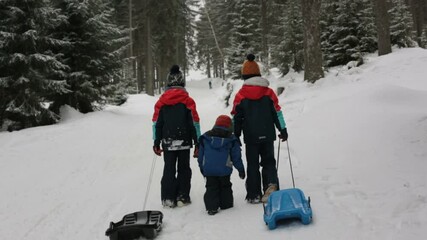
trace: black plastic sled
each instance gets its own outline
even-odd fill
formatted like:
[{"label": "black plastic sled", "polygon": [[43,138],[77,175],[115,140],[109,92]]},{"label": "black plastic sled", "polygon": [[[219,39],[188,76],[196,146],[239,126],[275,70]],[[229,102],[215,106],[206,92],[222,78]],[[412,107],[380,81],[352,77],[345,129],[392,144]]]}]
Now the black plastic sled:
[{"label": "black plastic sled", "polygon": [[116,223],[111,222],[109,227],[106,231],[106,236],[109,236],[110,240],[132,240],[144,237],[148,239],[152,239],[156,237],[162,226],[163,213],[159,211],[141,211],[125,215],[122,220]]}]

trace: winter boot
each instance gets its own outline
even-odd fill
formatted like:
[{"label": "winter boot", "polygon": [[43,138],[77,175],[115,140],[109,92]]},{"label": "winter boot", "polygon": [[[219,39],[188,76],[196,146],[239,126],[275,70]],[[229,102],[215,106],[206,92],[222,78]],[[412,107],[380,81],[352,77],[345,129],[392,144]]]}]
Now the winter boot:
[{"label": "winter boot", "polygon": [[265,203],[268,201],[268,197],[269,197],[271,193],[278,190],[278,188],[277,184],[269,184],[268,188],[266,189],[264,194],[262,198],[261,199],[262,202]]},{"label": "winter boot", "polygon": [[176,207],[176,205],[174,201],[173,200],[165,199],[167,200],[162,200],[162,204],[164,208],[172,208]]},{"label": "winter boot", "polygon": [[177,206],[180,207],[186,206],[192,203],[191,202],[191,201],[189,197],[188,198],[182,197],[184,196],[179,196],[177,199]]},{"label": "winter boot", "polygon": [[208,211],[208,215],[214,215],[218,213],[218,210],[208,210],[207,213]]},{"label": "winter boot", "polygon": [[248,203],[253,204],[257,204],[261,202],[260,198],[261,200],[261,197],[259,196],[254,197],[256,198],[248,198],[246,199]]}]

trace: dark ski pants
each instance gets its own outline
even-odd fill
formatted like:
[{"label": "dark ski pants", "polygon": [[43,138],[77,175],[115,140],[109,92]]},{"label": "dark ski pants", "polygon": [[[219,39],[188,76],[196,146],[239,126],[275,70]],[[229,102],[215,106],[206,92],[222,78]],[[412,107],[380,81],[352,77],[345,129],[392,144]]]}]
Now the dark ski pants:
[{"label": "dark ski pants", "polygon": [[[276,161],[274,157],[274,142],[272,141],[255,144],[246,144],[247,173],[246,186],[247,194],[245,199],[253,199],[258,196],[262,197],[262,192],[261,190],[265,191],[268,187],[269,184],[277,184],[278,186],[278,181],[276,165]],[[259,168],[262,167],[262,176],[260,173]],[[261,175],[262,177],[262,190],[261,187]]]},{"label": "dark ski pants", "polygon": [[177,197],[182,197],[186,199],[190,199],[189,195],[191,186],[191,180],[192,172],[190,166],[190,150],[167,151],[164,151],[164,163],[163,176],[161,180],[161,200],[169,200],[176,201]]},{"label": "dark ski pants", "polygon": [[230,176],[206,176],[206,191],[204,195],[204,199],[206,210],[218,210],[218,208],[225,209],[233,207],[233,199],[232,184],[230,180]]}]

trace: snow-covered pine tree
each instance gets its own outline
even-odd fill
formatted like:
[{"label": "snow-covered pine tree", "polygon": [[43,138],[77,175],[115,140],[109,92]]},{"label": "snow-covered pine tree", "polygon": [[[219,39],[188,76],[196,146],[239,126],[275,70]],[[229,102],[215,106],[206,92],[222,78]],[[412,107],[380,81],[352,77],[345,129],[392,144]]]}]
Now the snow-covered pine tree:
[{"label": "snow-covered pine tree", "polygon": [[376,48],[376,34],[374,26],[374,17],[372,8],[372,4],[370,0],[351,0],[335,1],[331,0],[329,1],[324,1],[322,5],[322,19],[321,23],[322,29],[322,47],[326,66],[333,66],[346,64],[351,61],[356,61],[360,64],[364,62],[362,56],[364,52],[373,52]]},{"label": "snow-covered pine tree", "polygon": [[233,79],[239,79],[241,75],[240,71],[247,54],[252,53],[256,55],[261,52],[261,40],[260,36],[261,32],[259,24],[260,18],[260,3],[256,0],[236,0],[233,11],[230,15],[232,19],[233,28],[229,30],[232,34],[230,41],[231,45],[227,52],[227,63],[228,75]]},{"label": "snow-covered pine tree", "polygon": [[234,7],[234,3],[230,2],[223,1],[209,0],[205,0],[205,7],[208,11],[213,28],[215,32],[216,40],[219,42],[217,47],[213,36],[212,29],[208,21],[205,10],[201,8],[201,14],[202,16],[200,20],[202,22],[204,21],[205,26],[203,32],[199,32],[197,38],[197,45],[199,40],[199,39],[203,42],[209,41],[210,43],[206,49],[209,53],[210,58],[214,77],[223,77],[224,63],[224,56],[227,52],[226,49],[229,48],[230,44],[229,40],[232,32],[230,30],[233,26],[230,19],[232,15],[229,15]]},{"label": "snow-covered pine tree", "polygon": [[108,2],[104,0],[89,0],[85,1],[73,0],[55,0],[56,6],[60,7],[67,17],[68,22],[58,27],[56,32],[59,36],[72,42],[73,44],[66,48],[56,49],[62,54],[66,64],[71,68],[67,73],[66,79],[71,91],[70,93],[55,96],[54,102],[51,108],[57,113],[60,106],[67,104],[84,113],[94,111],[98,106],[102,106],[108,100],[112,100],[118,103],[124,102],[126,97],[123,90],[121,89],[120,72],[122,65],[122,58],[128,42],[126,31],[116,25],[114,21],[113,10]]},{"label": "snow-covered pine tree", "polygon": [[205,8],[200,8],[201,14],[200,19],[196,23],[197,32],[196,35],[196,44],[195,49],[197,53],[198,58],[197,66],[198,68],[202,67],[206,69],[206,73],[209,78],[211,77],[212,67],[212,58],[213,52],[217,51],[216,46],[215,40],[212,32],[211,25],[206,14]]},{"label": "snow-covered pine tree", "polygon": [[415,37],[417,32],[414,32],[414,25],[413,18],[408,5],[406,4],[404,0],[392,0],[392,7],[389,11],[390,15],[390,30],[391,44],[400,47],[413,47],[417,45]]},{"label": "snow-covered pine tree", "polygon": [[420,41],[420,47],[427,48],[427,27],[424,27],[422,35]]},{"label": "snow-covered pine tree", "polygon": [[273,3],[273,13],[275,17],[272,29],[273,29],[270,40],[271,42],[271,53],[272,65],[278,67],[282,75],[284,75],[288,73],[290,69],[298,72],[302,70],[304,62],[303,45],[303,29],[301,5],[301,1],[277,1]]},{"label": "snow-covered pine tree", "polygon": [[61,15],[59,10],[52,8],[47,0],[28,0],[24,1],[8,0],[1,0],[0,5],[0,110],[0,125],[11,130],[15,130],[35,126],[51,124],[58,120],[59,116],[47,109],[54,94],[60,96],[68,93],[64,71],[69,68],[60,61],[60,55],[55,54],[51,49],[65,47],[69,45],[67,41],[62,41],[52,35],[54,28],[65,21],[65,17]]}]

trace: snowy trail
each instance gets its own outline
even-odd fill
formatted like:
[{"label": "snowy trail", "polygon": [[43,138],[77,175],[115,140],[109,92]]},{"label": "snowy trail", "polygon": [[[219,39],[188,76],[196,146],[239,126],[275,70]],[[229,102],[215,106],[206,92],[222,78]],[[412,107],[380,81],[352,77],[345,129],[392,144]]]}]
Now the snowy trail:
[{"label": "snowy trail", "polygon": [[[11,133],[0,131],[0,236],[4,239],[32,240],[37,239],[77,239],[106,240],[105,231],[111,221],[119,221],[125,214],[142,210],[151,166],[154,159],[156,166],[146,208],[164,212],[164,227],[157,239],[234,239],[329,239],[423,239],[427,233],[427,185],[425,178],[427,151],[427,68],[427,51],[420,49],[404,49],[383,57],[371,57],[359,68],[347,70],[331,69],[327,76],[314,85],[307,84],[297,77],[295,81],[286,81],[286,93],[279,97],[288,126],[290,149],[296,185],[312,198],[314,222],[307,226],[294,222],[281,225],[274,231],[269,231],[262,221],[262,205],[249,205],[244,201],[245,193],[244,182],[234,173],[232,177],[235,207],[210,217],[205,213],[203,199],[205,181],[198,170],[196,158],[191,160],[193,172],[191,195],[193,203],[187,207],[172,209],[162,209],[160,201],[160,182],[164,159],[152,157],[151,117],[157,97],[142,95],[131,96],[128,102],[120,107],[109,107],[104,111],[82,115],[65,107],[62,122],[53,126],[39,127]],[[208,89],[208,79],[189,81],[187,90],[196,101],[201,120],[202,132],[209,131],[218,115],[230,113],[231,107],[226,108],[221,100],[225,92],[219,79],[213,80],[213,89]],[[279,174],[282,189],[292,187],[286,145],[281,143]],[[242,81],[233,83],[235,92],[240,88]],[[278,84],[272,77],[272,88]]]}]

